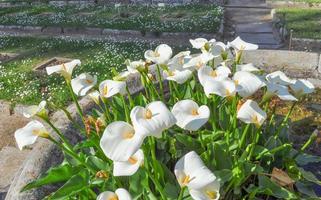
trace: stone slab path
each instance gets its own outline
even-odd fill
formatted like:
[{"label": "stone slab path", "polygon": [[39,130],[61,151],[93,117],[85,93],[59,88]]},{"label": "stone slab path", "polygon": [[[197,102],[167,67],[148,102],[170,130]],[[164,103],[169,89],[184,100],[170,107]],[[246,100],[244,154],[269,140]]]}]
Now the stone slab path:
[{"label": "stone slab path", "polygon": [[283,46],[282,42],[278,34],[277,30],[274,29],[271,16],[271,9],[265,2],[265,0],[229,0],[225,7],[225,33],[231,33],[226,35],[226,40],[230,40],[239,35],[243,40],[254,43],[259,45],[259,48],[264,49],[278,49]]}]

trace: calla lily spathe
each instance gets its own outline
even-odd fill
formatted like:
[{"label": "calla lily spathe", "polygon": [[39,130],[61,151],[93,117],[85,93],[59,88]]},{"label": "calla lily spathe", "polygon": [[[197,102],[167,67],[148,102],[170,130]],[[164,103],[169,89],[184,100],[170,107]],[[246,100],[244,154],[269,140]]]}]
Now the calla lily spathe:
[{"label": "calla lily spathe", "polygon": [[115,192],[107,191],[100,194],[98,196],[96,200],[132,200],[132,198],[130,194],[127,190],[122,188],[118,188]]},{"label": "calla lily spathe", "polygon": [[309,81],[304,79],[299,79],[294,82],[294,83],[290,85],[290,87],[292,90],[294,94],[297,98],[299,98],[305,95],[305,94],[309,94],[314,92],[315,88],[313,84]]},{"label": "calla lily spathe", "polygon": [[228,46],[231,47],[237,51],[241,51],[246,50],[244,51],[254,50],[258,49],[258,45],[250,43],[244,41],[239,37],[235,38],[232,42],[228,42]]},{"label": "calla lily spathe", "polygon": [[195,200],[218,200],[220,197],[219,189],[220,191],[220,185],[219,181],[215,180],[214,181],[203,187],[199,189],[191,189],[189,190],[191,197]]},{"label": "calla lily spathe", "polygon": [[122,81],[104,80],[106,81],[101,82],[99,86],[99,91],[101,96],[107,98],[111,97],[117,94],[125,95],[126,93],[126,82]]},{"label": "calla lily spathe", "polygon": [[237,118],[244,122],[245,123],[250,124],[254,124],[257,126],[261,126],[266,119],[267,118],[267,114],[263,111],[255,101],[251,100],[247,100],[239,109],[237,113]]},{"label": "calla lily spathe", "polygon": [[198,78],[201,84],[203,85],[208,79],[217,80],[222,80],[228,78],[228,77],[231,72],[229,68],[225,66],[220,66],[215,69],[215,71],[212,67],[206,66],[202,66],[198,71]]},{"label": "calla lily spathe", "polygon": [[54,66],[46,67],[47,74],[50,75],[54,73],[58,73],[64,76],[66,80],[71,80],[72,73],[74,69],[76,66],[80,66],[81,64],[80,60],[76,59],[77,60],[71,60],[73,61],[62,64]]},{"label": "calla lily spathe", "polygon": [[168,66],[169,70],[182,70],[185,63],[191,58],[190,55],[190,51],[183,51],[177,54],[168,62]]},{"label": "calla lily spathe", "polygon": [[95,90],[95,91],[90,92],[88,95],[98,106],[100,102],[100,93],[99,92]]},{"label": "calla lily spathe", "polygon": [[163,72],[165,79],[172,81],[174,81],[178,83],[178,84],[182,84],[184,83],[192,76],[192,72],[189,70],[176,70],[172,71],[168,70],[164,70]]},{"label": "calla lily spathe", "polygon": [[239,71],[234,74],[233,79],[237,86],[239,86],[238,89],[238,93],[241,97],[246,98],[254,94],[258,90],[262,87],[266,85],[265,84],[260,78],[253,74],[249,72],[245,71]]},{"label": "calla lily spathe", "polygon": [[141,60],[135,61],[126,60],[125,64],[126,64],[128,72],[131,73],[137,73],[139,71],[143,70],[145,67],[145,63],[146,65],[145,61]]},{"label": "calla lily spathe", "polygon": [[249,64],[237,65],[236,66],[236,71],[242,71],[253,72],[257,72],[261,70],[257,68],[251,63],[247,63]]},{"label": "calla lily spathe", "polygon": [[276,84],[272,83],[266,83],[267,89],[267,91],[263,98],[269,98],[275,95],[279,97],[281,100],[290,101],[297,101],[298,99],[292,95],[289,91],[287,86],[283,85]]},{"label": "calla lily spathe", "polygon": [[147,60],[157,64],[166,64],[168,62],[172,55],[172,51],[171,47],[165,44],[162,44],[157,47],[156,47],[155,51],[151,50],[147,50],[144,55]]},{"label": "calla lily spathe", "polygon": [[131,125],[125,122],[121,121],[117,121],[109,124],[106,128],[100,141],[100,146],[105,154],[108,158],[114,161],[127,161],[141,146],[145,137],[138,133],[137,133]]},{"label": "calla lily spathe", "polygon": [[93,76],[87,73],[82,73],[77,77],[71,80],[71,85],[73,90],[76,95],[81,96],[85,96],[97,83],[97,76]]},{"label": "calla lily spathe", "polygon": [[227,47],[224,43],[220,42],[215,42],[211,47],[210,51],[212,55],[216,58],[220,56],[222,56],[223,53],[226,54],[228,49],[228,45]]},{"label": "calla lily spathe", "polygon": [[204,91],[207,97],[210,97],[211,94],[215,94],[222,97],[231,97],[236,95],[237,89],[235,82],[227,78],[228,79],[218,80],[211,80],[209,79],[205,81],[203,85]]},{"label": "calla lily spathe", "polygon": [[197,38],[195,39],[191,39],[189,40],[192,45],[193,48],[197,49],[201,49],[202,52],[207,52],[209,51],[211,47],[216,41],[215,39],[211,39],[209,42],[207,39],[203,38]]},{"label": "calla lily spathe", "polygon": [[26,126],[15,131],[15,132],[14,136],[17,143],[19,149],[22,150],[23,148],[24,147],[35,143],[38,137],[42,137],[46,138],[49,137],[49,133],[48,132],[43,125],[39,121],[35,120],[31,121],[26,125]]},{"label": "calla lily spathe", "polygon": [[208,53],[201,53],[203,54],[199,54],[191,56],[191,57],[187,63],[183,65],[183,68],[191,69],[197,69],[197,70],[204,66],[206,66],[208,62],[214,58],[212,54]]},{"label": "calla lily spathe", "polygon": [[216,197],[212,199],[219,197],[219,192],[220,184],[218,180],[214,174],[206,167],[200,157],[193,151],[191,151],[185,155],[180,159],[178,161],[175,166],[174,171],[179,184],[183,187],[187,186],[189,190],[192,197],[196,199],[203,195],[210,197]]},{"label": "calla lily spathe", "polygon": [[43,112],[46,114],[49,112],[46,109],[46,101],[41,101],[38,106],[36,105],[28,106],[28,107],[23,109],[23,116],[27,118],[30,118],[34,116]]},{"label": "calla lily spathe", "polygon": [[156,101],[149,104],[144,108],[145,107],[138,106],[134,107],[131,111],[130,116],[132,123],[136,131],[145,136],[150,136],[161,137],[163,131],[173,126],[176,122],[176,120],[172,113],[171,113],[163,102],[159,101]]},{"label": "calla lily spathe", "polygon": [[113,175],[116,176],[130,176],[136,173],[140,166],[141,167],[143,165],[144,161],[144,154],[142,150],[140,148],[138,151],[131,156],[129,158],[127,161],[114,161],[113,166],[114,164],[113,171]]},{"label": "calla lily spathe", "polygon": [[295,83],[295,80],[293,80],[286,76],[283,72],[279,71],[276,71],[271,73],[267,75],[266,76],[266,80],[270,83],[284,85],[290,85]]},{"label": "calla lily spathe", "polygon": [[183,129],[191,131],[195,131],[197,130],[205,124],[208,120],[210,115],[210,111],[208,107],[205,105],[199,107],[197,103],[191,100],[183,100],[178,102],[173,106],[172,112],[175,117],[177,121],[176,124]]}]

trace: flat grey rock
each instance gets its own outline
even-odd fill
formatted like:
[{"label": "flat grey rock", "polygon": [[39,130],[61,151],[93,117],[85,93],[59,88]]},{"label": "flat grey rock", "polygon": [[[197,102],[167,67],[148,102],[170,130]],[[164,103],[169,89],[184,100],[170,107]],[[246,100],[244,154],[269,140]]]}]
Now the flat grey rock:
[{"label": "flat grey rock", "polygon": [[18,149],[14,147],[4,147],[0,152],[0,200],[1,198],[1,192],[3,196],[8,190],[15,176],[17,171],[21,168],[22,164],[26,158],[30,151],[31,150],[25,150],[21,151]]}]

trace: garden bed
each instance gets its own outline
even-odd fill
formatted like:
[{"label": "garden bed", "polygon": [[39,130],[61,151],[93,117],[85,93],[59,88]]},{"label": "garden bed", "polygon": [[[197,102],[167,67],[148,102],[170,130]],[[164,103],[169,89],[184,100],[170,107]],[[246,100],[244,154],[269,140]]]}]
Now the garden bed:
[{"label": "garden bed", "polygon": [[315,9],[309,8],[311,9],[299,8],[279,8],[281,9],[277,9],[277,16],[284,22],[289,34],[291,29],[292,31],[293,29],[293,37],[298,38],[317,39],[321,39],[321,23],[320,25],[321,17],[321,10],[319,9]]},{"label": "garden bed", "polygon": [[319,0],[267,0],[266,3],[271,6],[274,7],[289,7],[306,8],[321,8],[321,1]]},{"label": "garden bed", "polygon": [[195,32],[216,33],[220,28],[221,21],[223,12],[221,7],[210,5],[198,5],[185,5],[160,7],[148,5],[124,5],[116,8],[113,6],[86,6],[82,7],[72,6],[66,7],[44,6],[28,6],[10,9],[8,8],[0,9],[0,24],[5,25],[41,26],[46,27],[50,26],[71,27],[93,27],[126,30],[135,30],[151,32]]}]

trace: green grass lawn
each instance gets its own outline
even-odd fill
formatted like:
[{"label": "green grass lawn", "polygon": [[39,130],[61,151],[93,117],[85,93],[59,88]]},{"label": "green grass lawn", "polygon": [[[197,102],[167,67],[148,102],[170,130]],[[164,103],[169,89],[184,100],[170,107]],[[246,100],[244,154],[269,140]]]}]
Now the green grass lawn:
[{"label": "green grass lawn", "polygon": [[8,37],[0,37],[0,52],[18,52],[29,51],[29,56],[10,62],[0,66],[0,99],[4,99],[14,103],[31,104],[39,103],[43,99],[48,99],[63,105],[68,102],[70,97],[64,84],[64,80],[58,75],[49,76],[47,75],[40,76],[32,70],[35,66],[45,60],[56,56],[81,59],[82,65],[75,70],[74,76],[83,72],[89,72],[98,76],[99,81],[112,77],[111,69],[114,67],[119,70],[125,67],[124,63],[125,59],[138,59],[143,58],[144,51],[151,48],[155,48],[156,44],[145,44],[137,42],[116,43],[105,41],[75,41],[63,39],[40,39],[30,38]]},{"label": "green grass lawn", "polygon": [[282,8],[277,10],[277,12],[280,16],[284,15],[286,23],[288,30],[293,30],[294,37],[303,38],[317,39],[321,39],[321,10],[319,9],[314,9],[308,8],[310,9],[294,8]]},{"label": "green grass lawn", "polygon": [[216,32],[219,28],[223,12],[222,8],[214,5],[201,5],[193,4],[191,5],[184,5],[160,7],[148,5],[126,5],[116,8],[112,5],[106,6],[84,6],[80,7],[74,6],[70,6],[58,7],[45,5],[39,6],[29,6],[9,8],[0,8],[0,25],[22,25],[45,26],[80,27],[97,27],[117,29],[138,30],[142,31],[161,32],[208,32],[212,33]]}]

